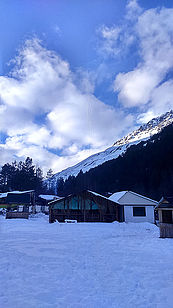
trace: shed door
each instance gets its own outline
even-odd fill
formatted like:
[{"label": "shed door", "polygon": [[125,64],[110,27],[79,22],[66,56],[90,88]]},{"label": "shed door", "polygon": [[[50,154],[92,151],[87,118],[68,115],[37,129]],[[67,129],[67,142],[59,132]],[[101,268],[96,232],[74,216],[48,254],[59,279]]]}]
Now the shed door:
[{"label": "shed door", "polygon": [[170,210],[163,210],[162,213],[162,222],[165,223],[173,223],[172,216],[172,211]]}]

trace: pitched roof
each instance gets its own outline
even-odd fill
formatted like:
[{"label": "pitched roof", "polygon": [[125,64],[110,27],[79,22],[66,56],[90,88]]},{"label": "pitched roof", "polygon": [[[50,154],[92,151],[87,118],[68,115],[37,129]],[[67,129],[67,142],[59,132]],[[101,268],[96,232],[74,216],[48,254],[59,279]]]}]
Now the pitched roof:
[{"label": "pitched roof", "polygon": [[129,193],[135,195],[139,197],[147,200],[151,202],[154,202],[155,204],[159,203],[157,201],[144,196],[134,192],[130,191],[120,191],[122,192],[117,192],[113,194],[109,197],[109,199],[115,202],[120,203],[121,198],[127,193]]},{"label": "pitched roof", "polygon": [[[96,196],[94,197],[99,197],[103,199],[109,201],[107,202],[112,202],[117,203],[114,201],[113,201],[110,199],[102,195],[92,191],[88,190],[84,190],[78,193],[72,194],[71,194],[65,197],[59,197],[59,199],[51,201],[48,203],[49,205],[54,204],[57,202],[59,202],[59,201],[64,199],[74,197],[72,196],[87,192],[88,193],[91,195]],[[116,205],[118,204],[114,204]]]},{"label": "pitched roof", "polygon": [[2,193],[0,193],[0,199],[3,198],[7,197],[8,194],[23,194],[27,193],[34,192],[34,190],[30,190],[26,191],[13,191]]},{"label": "pitched roof", "polygon": [[155,207],[158,208],[173,208],[173,197],[171,196],[165,197],[167,196],[163,197],[162,197],[160,201],[159,200],[159,204]]},{"label": "pitched roof", "polygon": [[97,193],[89,190],[87,190],[88,192],[96,196],[97,196],[101,197],[110,201],[110,200],[112,201],[114,201],[108,198],[103,195]]},{"label": "pitched roof", "polygon": [[119,191],[121,192],[117,192],[111,195],[108,199],[110,200],[118,203],[120,200],[128,191]]}]

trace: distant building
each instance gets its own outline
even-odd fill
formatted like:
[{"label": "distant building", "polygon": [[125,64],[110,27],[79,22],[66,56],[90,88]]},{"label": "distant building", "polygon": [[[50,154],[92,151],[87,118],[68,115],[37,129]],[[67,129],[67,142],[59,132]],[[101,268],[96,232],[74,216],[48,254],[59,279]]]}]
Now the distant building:
[{"label": "distant building", "polygon": [[109,200],[116,202],[119,206],[119,219],[122,223],[123,221],[127,222],[148,222],[153,223],[155,222],[154,213],[154,209],[158,204],[158,202],[144,196],[131,191],[122,191],[112,194],[109,198]]},{"label": "distant building", "polygon": [[35,204],[35,191],[33,190],[29,190],[27,191],[16,191],[8,192],[7,194],[6,203],[10,205],[11,204],[22,205],[26,206],[30,206]]},{"label": "distant building", "polygon": [[49,203],[49,222],[51,223],[57,220],[60,222],[63,222],[68,219],[75,220],[79,222],[112,222],[118,219],[118,208],[116,203],[101,195],[91,191],[86,190],[81,192],[77,194],[70,195],[62,198],[58,200],[55,200]]},{"label": "distant building", "polygon": [[8,192],[4,193],[0,193],[0,204],[6,204],[6,201]]},{"label": "distant building", "polygon": [[35,194],[34,190],[29,190],[27,191],[14,191],[5,193],[0,195],[0,199],[2,196],[2,198],[4,202],[3,204],[6,209],[7,209],[6,218],[10,219],[11,218],[28,218],[29,212],[35,212]]},{"label": "distant building", "polygon": [[46,195],[42,194],[38,196],[38,198],[36,208],[36,212],[42,212],[48,214],[49,212],[49,204],[47,204],[51,201],[60,199],[61,198],[55,195]]},{"label": "distant building", "polygon": [[3,204],[5,208],[9,209],[12,208],[16,207],[18,208],[22,206],[24,211],[29,211],[29,207],[32,206],[34,206],[35,202],[35,191],[33,190],[30,190],[26,191],[14,191],[2,193],[0,193],[0,204]]},{"label": "distant building", "polygon": [[156,209],[158,212],[159,219],[160,235],[161,238],[173,238],[173,197],[162,197]]}]

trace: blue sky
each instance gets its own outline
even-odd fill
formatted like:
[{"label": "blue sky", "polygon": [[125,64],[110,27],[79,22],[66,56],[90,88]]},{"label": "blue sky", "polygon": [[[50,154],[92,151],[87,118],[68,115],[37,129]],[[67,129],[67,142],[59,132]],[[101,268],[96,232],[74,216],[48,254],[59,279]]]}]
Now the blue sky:
[{"label": "blue sky", "polygon": [[79,0],[72,1],[44,0],[1,0],[0,5],[0,35],[1,39],[0,52],[0,151],[1,155],[0,164],[16,159],[23,159],[27,156],[31,156],[45,171],[51,167],[55,171],[59,171],[80,161],[90,155],[104,149],[139,125],[173,108],[173,73],[173,9],[172,1],[100,0],[85,1]]}]

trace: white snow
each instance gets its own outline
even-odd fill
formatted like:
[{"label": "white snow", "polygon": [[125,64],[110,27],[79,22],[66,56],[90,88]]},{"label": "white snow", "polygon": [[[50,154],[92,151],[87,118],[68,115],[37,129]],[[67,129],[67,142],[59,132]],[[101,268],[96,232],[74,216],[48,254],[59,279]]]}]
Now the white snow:
[{"label": "white snow", "polygon": [[55,195],[39,195],[39,197],[45,200],[49,201],[57,199],[61,199],[61,198]]},{"label": "white snow", "polygon": [[0,198],[6,198],[8,194],[9,193],[0,193]]},{"label": "white snow", "polygon": [[27,193],[34,192],[34,190],[29,190],[25,191],[12,191],[6,193],[8,194],[23,194]]},{"label": "white snow", "polygon": [[59,223],[49,224],[48,217],[40,213],[27,220],[6,220],[0,216],[0,308],[49,308],[63,307],[88,308],[105,308],[109,307],[118,308],[173,308],[173,268],[172,264],[173,248],[173,239],[159,239],[159,229],[154,225],[147,223],[136,224],[114,223],[110,224],[98,223],[63,224]]},{"label": "white snow", "polygon": [[121,191],[119,192],[113,193],[109,198],[109,200],[116,202],[117,202],[129,191]]}]

